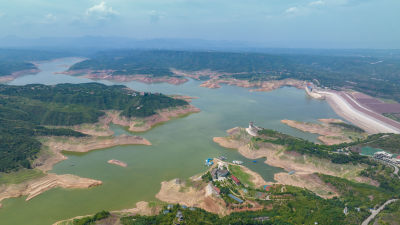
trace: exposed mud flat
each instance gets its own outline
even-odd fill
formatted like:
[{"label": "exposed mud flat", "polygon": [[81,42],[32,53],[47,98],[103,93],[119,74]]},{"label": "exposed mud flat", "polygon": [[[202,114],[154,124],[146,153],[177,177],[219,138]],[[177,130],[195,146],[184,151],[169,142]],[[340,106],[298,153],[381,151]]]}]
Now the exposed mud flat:
[{"label": "exposed mud flat", "polygon": [[189,106],[177,107],[172,109],[168,109],[162,110],[151,116],[143,118],[129,118],[121,116],[119,111],[107,111],[107,116],[106,120],[108,123],[111,122],[115,124],[127,127],[129,131],[138,132],[143,132],[149,130],[158,124],[169,121],[169,120],[183,116],[193,113],[199,112],[201,110],[191,105],[187,105]]},{"label": "exposed mud flat", "polygon": [[344,143],[349,143],[353,141],[349,136],[356,136],[361,138],[366,136],[368,134],[364,133],[352,132],[351,133],[347,131],[343,128],[341,128],[331,123],[346,123],[339,119],[319,119],[320,123],[316,123],[302,122],[291,120],[281,120],[281,122],[289,126],[297,129],[302,131],[322,135],[317,138],[323,143],[329,145]]},{"label": "exposed mud flat", "polygon": [[127,164],[126,163],[119,160],[113,159],[109,160],[108,159],[107,163],[112,164],[123,167],[127,167]]},{"label": "exposed mud flat", "polygon": [[28,181],[18,184],[4,185],[0,186],[0,201],[4,200],[3,199],[16,197],[27,196],[26,201],[27,201],[50,189],[58,187],[65,188],[88,188],[100,185],[103,183],[97,180],[86,178],[82,178],[71,174],[59,175],[50,173],[45,176],[40,178]]}]

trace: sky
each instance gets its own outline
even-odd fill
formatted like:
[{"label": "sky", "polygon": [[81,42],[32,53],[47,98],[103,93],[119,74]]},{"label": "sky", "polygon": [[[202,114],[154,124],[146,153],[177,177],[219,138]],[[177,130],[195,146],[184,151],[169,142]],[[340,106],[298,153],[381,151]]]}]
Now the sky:
[{"label": "sky", "polygon": [[400,0],[395,0],[0,0],[0,37],[15,36],[26,38],[53,37],[103,36],[124,37],[139,39],[174,38],[187,39],[222,40],[246,42],[265,47],[306,48],[400,48]]}]

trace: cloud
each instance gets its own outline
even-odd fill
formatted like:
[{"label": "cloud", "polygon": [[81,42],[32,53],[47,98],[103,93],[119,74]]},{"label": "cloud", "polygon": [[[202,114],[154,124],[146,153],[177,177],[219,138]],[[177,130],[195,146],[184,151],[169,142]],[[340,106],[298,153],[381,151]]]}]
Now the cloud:
[{"label": "cloud", "polygon": [[291,14],[292,15],[297,13],[301,10],[297,7],[291,7],[285,10],[286,15],[287,14]]},{"label": "cloud", "polygon": [[48,15],[47,13],[41,21],[41,23],[50,24],[56,22],[57,18],[56,16],[50,13]]},{"label": "cloud", "polygon": [[111,7],[107,6],[107,5],[105,1],[103,1],[98,4],[93,6],[86,10],[86,16],[100,20],[104,20],[109,19],[118,15],[120,14],[116,11],[110,6]]},{"label": "cloud", "polygon": [[319,10],[336,7],[349,7],[360,4],[370,1],[371,0],[316,0],[301,4],[300,5],[294,6],[288,8],[284,11],[284,15],[293,17],[294,16],[307,15],[311,13],[316,12]]},{"label": "cloud", "polygon": [[326,4],[326,2],[322,0],[319,0],[311,2],[307,5],[312,6],[321,6]]},{"label": "cloud", "polygon": [[5,15],[5,13],[0,12],[0,18],[4,17]]},{"label": "cloud", "polygon": [[155,10],[151,10],[148,14],[149,14],[151,24],[152,23],[158,23],[161,19],[165,17],[165,13],[159,12]]}]

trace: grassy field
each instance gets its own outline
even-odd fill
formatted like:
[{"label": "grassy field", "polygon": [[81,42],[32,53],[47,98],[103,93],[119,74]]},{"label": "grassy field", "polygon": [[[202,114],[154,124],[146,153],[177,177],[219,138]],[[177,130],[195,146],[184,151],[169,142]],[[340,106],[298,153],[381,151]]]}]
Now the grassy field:
[{"label": "grassy field", "polygon": [[35,169],[22,169],[16,172],[6,173],[0,173],[0,184],[18,184],[28,180],[41,177],[45,175],[44,173],[39,170]]},{"label": "grassy field", "polygon": [[251,181],[251,175],[248,174],[243,171],[240,167],[240,166],[233,165],[229,165],[229,171],[235,176],[244,184],[246,184],[250,186],[250,187],[254,187],[254,183],[252,182]]}]

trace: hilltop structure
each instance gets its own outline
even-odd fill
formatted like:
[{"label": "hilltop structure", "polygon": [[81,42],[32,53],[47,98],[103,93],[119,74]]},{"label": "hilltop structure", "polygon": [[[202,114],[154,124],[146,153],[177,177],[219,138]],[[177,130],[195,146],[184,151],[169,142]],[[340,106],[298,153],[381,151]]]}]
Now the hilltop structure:
[{"label": "hilltop structure", "polygon": [[259,127],[254,125],[254,122],[250,122],[249,125],[248,129],[247,127],[246,130],[246,131],[249,135],[254,136],[258,136],[258,131],[263,130]]}]

